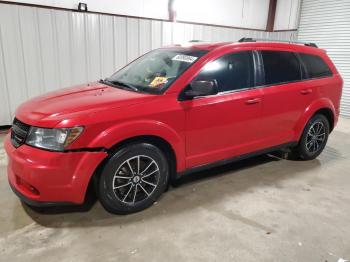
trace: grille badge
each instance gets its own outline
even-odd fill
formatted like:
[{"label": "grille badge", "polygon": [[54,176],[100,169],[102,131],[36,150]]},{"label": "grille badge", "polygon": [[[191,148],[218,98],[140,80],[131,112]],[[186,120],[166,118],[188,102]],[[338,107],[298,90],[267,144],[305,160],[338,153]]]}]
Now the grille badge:
[{"label": "grille badge", "polygon": [[13,122],[11,133],[11,142],[13,146],[17,148],[23,144],[24,144],[25,140],[30,128],[30,126],[22,122],[15,118]]}]

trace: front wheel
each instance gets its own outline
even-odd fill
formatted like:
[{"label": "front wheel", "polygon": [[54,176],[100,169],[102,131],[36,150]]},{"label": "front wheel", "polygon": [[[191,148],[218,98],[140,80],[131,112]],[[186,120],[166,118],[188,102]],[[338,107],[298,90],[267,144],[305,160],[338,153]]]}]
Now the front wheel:
[{"label": "front wheel", "polygon": [[110,158],[102,172],[100,180],[98,193],[100,202],[108,212],[118,214],[127,214],[140,211],[152,205],[166,189],[169,177],[169,171],[167,159],[162,151],[155,146],[147,143],[139,143],[137,144],[130,144],[125,146],[114,153]]},{"label": "front wheel", "polygon": [[297,147],[293,151],[294,155],[304,160],[310,160],[314,159],[321,154],[326,145],[330,129],[330,125],[328,120],[325,116],[320,114],[317,114],[311,118],[307,124],[304,130],[301,138]]}]

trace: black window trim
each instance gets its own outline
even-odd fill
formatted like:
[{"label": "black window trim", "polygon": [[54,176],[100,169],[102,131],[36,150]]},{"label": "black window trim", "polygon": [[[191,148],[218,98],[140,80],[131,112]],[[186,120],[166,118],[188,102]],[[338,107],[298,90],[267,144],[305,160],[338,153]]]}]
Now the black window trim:
[{"label": "black window trim", "polygon": [[[305,80],[309,79],[309,74],[307,70],[306,66],[300,56],[300,53],[298,52],[294,52],[299,62],[301,69],[300,67],[301,71],[301,76],[302,80]],[[305,78],[305,79],[303,78],[304,76]]]}]

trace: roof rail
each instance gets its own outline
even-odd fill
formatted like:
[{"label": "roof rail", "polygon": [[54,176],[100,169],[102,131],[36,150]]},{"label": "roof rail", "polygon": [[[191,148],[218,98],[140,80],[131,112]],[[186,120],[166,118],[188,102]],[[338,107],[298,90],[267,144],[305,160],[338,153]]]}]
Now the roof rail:
[{"label": "roof rail", "polygon": [[303,44],[303,45],[317,48],[319,47],[314,43],[307,43],[298,41],[288,40],[269,39],[261,38],[248,38],[244,37],[237,41],[240,42],[252,42],[263,41],[280,42],[290,43]]}]

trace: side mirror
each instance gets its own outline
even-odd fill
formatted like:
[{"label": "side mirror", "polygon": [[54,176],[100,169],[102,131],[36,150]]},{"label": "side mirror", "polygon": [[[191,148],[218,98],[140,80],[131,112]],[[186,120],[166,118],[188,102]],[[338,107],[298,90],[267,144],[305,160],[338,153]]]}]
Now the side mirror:
[{"label": "side mirror", "polygon": [[191,82],[190,87],[189,89],[185,91],[185,96],[188,98],[193,98],[198,96],[202,96],[213,95],[217,93],[217,84],[215,80],[206,80],[204,81],[195,81]]}]

